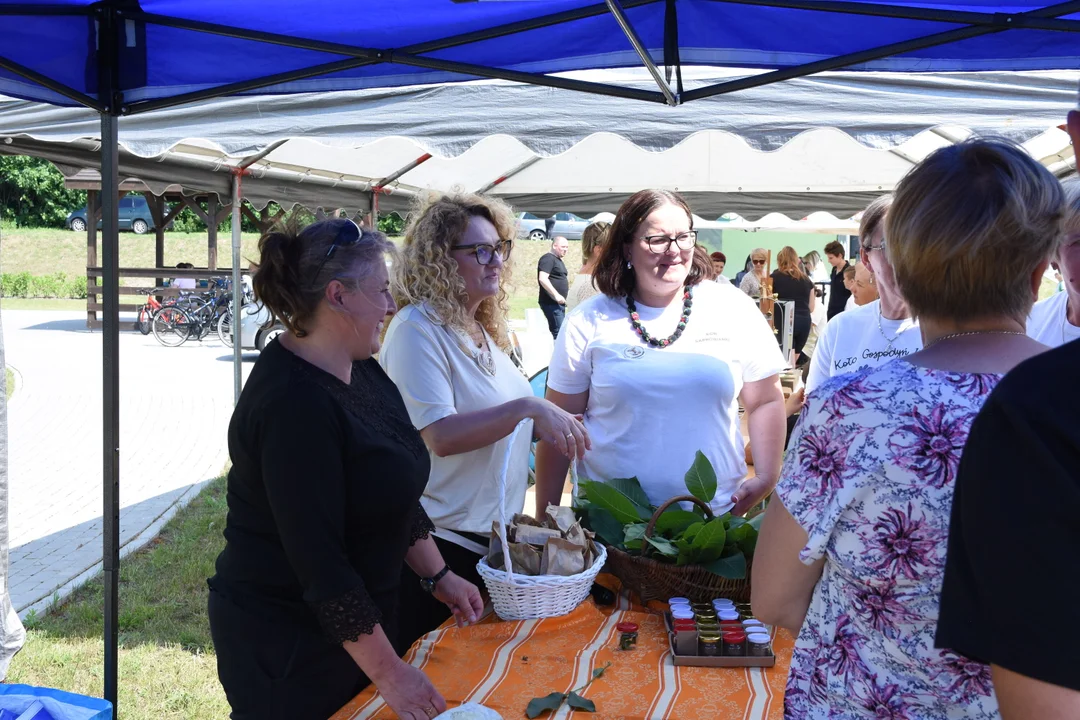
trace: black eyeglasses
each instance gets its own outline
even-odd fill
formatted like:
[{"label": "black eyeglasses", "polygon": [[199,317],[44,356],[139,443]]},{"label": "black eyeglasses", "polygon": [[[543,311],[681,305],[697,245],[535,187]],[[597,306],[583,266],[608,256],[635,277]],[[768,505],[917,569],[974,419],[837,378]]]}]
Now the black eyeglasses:
[{"label": "black eyeglasses", "polygon": [[313,284],[318,279],[327,262],[338,247],[350,247],[359,243],[363,236],[363,231],[355,222],[350,219],[346,219],[344,224],[339,228],[338,232],[318,268],[312,277]]},{"label": "black eyeglasses", "polygon": [[502,240],[496,246],[488,243],[480,243],[452,246],[450,250],[471,250],[476,259],[477,263],[483,266],[489,265],[493,260],[497,252],[501,260],[505,261],[509,258],[512,248],[512,241],[508,240]]},{"label": "black eyeglasses", "polygon": [[669,251],[672,244],[675,244],[679,250],[689,250],[696,246],[697,242],[697,235],[696,231],[689,231],[673,237],[664,235],[646,236],[642,238],[652,252],[657,254],[661,254]]},{"label": "black eyeglasses", "polygon": [[752,264],[757,265],[765,265],[766,261],[762,259],[763,260],[752,260]]}]

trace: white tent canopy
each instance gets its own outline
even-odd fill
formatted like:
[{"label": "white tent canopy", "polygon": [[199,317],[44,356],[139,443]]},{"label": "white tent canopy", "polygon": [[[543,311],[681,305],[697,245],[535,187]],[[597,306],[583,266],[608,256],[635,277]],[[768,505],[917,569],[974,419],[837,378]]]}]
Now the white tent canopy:
[{"label": "white tent canopy", "polygon": [[[833,73],[688,105],[674,115],[670,108],[493,81],[313,95],[226,98],[174,110],[120,119],[121,176],[138,178],[157,194],[170,184],[227,198],[234,169],[246,166],[243,195],[259,207],[270,201],[366,211],[375,197],[379,211],[406,209],[418,191],[457,189],[490,191],[521,209],[541,213],[564,210],[586,215],[613,210],[628,194],[647,186],[679,189],[702,217],[733,213],[753,222],[772,212],[797,220],[819,210],[849,218],[875,196],[891,189],[912,165],[937,148],[975,134],[1011,136],[1059,175],[1072,171],[1068,135],[1055,127],[1074,100],[1079,72],[943,74]],[[46,156],[69,174],[94,165],[98,147],[96,113],[11,100],[0,103],[0,153]],[[722,71],[711,69],[690,82],[713,82]],[[624,76],[631,71],[604,71],[604,75]],[[496,132],[513,125],[514,136]]]}]

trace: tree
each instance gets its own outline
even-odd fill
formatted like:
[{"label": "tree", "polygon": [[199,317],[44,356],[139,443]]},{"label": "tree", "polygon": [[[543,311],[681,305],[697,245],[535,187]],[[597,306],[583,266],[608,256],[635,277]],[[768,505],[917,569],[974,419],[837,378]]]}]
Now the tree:
[{"label": "tree", "polygon": [[62,174],[47,160],[22,156],[0,156],[0,220],[13,221],[20,227],[61,227],[70,212],[84,206],[87,200],[85,191],[74,191],[64,187]]}]

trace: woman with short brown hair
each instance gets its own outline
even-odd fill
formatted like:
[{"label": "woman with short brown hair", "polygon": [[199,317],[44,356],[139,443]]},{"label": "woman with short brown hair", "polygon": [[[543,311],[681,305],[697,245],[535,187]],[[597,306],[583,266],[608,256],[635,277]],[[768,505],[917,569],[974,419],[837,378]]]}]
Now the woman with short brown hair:
[{"label": "woman with short brown hair", "polygon": [[1046,349],[1024,333],[1024,324],[1061,233],[1063,193],[1055,177],[1021,148],[1005,141],[974,140],[937,150],[899,182],[884,224],[883,246],[903,296],[918,319],[926,346],[918,353],[830,381],[810,396],[790,443],[781,480],[767,509],[753,561],[753,612],[765,622],[799,631],[784,698],[787,718],[876,717],[993,719],[999,717],[988,665],[934,646],[956,474],[973,420],[999,379],[1016,365]]},{"label": "woman with short brown hair", "polygon": [[[703,281],[713,275],[709,257],[697,247],[691,211],[681,196],[665,190],[644,190],[627,199],[619,209],[594,274],[601,292],[569,315],[557,341],[548,376],[548,399],[572,414],[584,414],[584,424],[594,445],[580,461],[581,476],[600,481],[636,476],[655,506],[686,491],[681,479],[700,449],[713,464],[719,481],[713,510],[743,512],[772,491],[785,435],[784,405],[777,375],[784,365],[773,334],[754,303],[731,285]],[[558,501],[569,464],[566,458],[542,444],[537,453],[537,512]],[[747,480],[738,409],[740,400],[747,410],[757,477]]]}]

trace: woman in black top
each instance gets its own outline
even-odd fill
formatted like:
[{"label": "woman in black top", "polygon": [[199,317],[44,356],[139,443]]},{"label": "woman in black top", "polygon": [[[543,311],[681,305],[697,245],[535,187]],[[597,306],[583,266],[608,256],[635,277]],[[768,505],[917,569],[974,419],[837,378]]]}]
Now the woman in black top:
[{"label": "woman in black top", "polygon": [[811,329],[811,314],[815,307],[816,301],[813,283],[800,268],[799,255],[791,246],[783,248],[777,255],[777,269],[771,274],[774,294],[782,301],[794,301],[794,321],[793,346],[796,364],[798,363]]},{"label": "woman in black top", "polygon": [[393,248],[381,234],[362,230],[349,220],[331,220],[312,224],[300,232],[288,228],[265,235],[260,242],[261,262],[253,280],[256,295],[289,330],[266,348],[251,373],[232,417],[228,438],[233,465],[228,478],[228,516],[224,533],[227,543],[210,581],[209,618],[218,659],[219,675],[236,720],[251,718],[326,719],[372,681],[400,718],[423,718],[443,712],[446,704],[421,671],[399,660],[388,638],[395,637],[397,597],[402,565],[407,562],[461,622],[476,620],[483,608],[477,587],[448,571],[429,533],[434,528],[418,502],[429,474],[429,457],[396,388],[374,360],[384,319],[396,309],[389,293],[385,254]]}]

